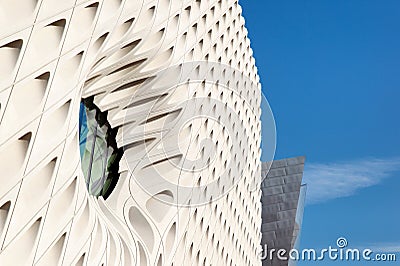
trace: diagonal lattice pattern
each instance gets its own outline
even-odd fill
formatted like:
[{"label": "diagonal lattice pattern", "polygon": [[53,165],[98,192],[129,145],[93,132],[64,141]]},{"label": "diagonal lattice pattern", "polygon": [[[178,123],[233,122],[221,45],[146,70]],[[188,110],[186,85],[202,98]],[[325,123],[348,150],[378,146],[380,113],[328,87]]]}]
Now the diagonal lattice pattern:
[{"label": "diagonal lattice pattern", "polygon": [[[257,250],[260,240],[260,191],[251,189],[254,177],[260,175],[260,88],[256,69],[238,1],[160,0],[90,0],[2,0],[0,6],[0,265],[260,265]],[[120,179],[114,191],[106,201],[88,195],[80,164],[78,132],[79,108],[81,98],[93,97],[96,105],[103,111],[108,111],[108,121],[113,128],[118,128],[117,144],[125,150],[120,166]],[[182,171],[183,162],[201,156],[207,164],[198,171]],[[201,98],[191,109],[193,120],[182,110],[182,104],[196,98]],[[181,82],[182,72],[196,73],[197,82]],[[204,153],[203,139],[210,139],[214,145],[213,153]],[[195,197],[205,204],[193,204],[194,197],[180,188],[196,188]],[[156,175],[161,175],[168,183],[151,183]],[[239,165],[238,176],[233,176],[231,165]],[[176,122],[185,114],[187,119],[177,129]],[[228,125],[219,124],[221,114],[225,114]],[[235,181],[217,180],[225,173]],[[206,99],[211,98],[223,104],[221,108]],[[240,143],[239,147],[232,153],[233,143]],[[213,194],[206,188],[213,182]],[[218,70],[209,62],[222,66]],[[232,75],[225,76],[233,68]]]}]

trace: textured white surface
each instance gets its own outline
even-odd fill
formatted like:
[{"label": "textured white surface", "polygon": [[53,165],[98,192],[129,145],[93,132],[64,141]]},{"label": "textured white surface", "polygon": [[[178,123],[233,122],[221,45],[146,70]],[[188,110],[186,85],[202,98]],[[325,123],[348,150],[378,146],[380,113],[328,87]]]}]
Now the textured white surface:
[{"label": "textured white surface", "polygon": [[[260,191],[251,187],[255,176],[260,176],[260,90],[257,73],[239,4],[232,0],[209,1],[163,0],[155,1],[127,0],[87,1],[83,0],[1,0],[0,8],[0,265],[221,265],[261,265],[256,253],[260,242]],[[118,127],[117,145],[126,149],[120,166],[121,176],[116,189],[106,201],[88,196],[81,170],[78,143],[78,114],[81,97],[94,96],[96,105],[103,111],[108,111],[108,119],[112,127]],[[203,156],[201,140],[210,138],[215,145],[214,156],[206,166],[197,171],[183,171],[179,166],[187,166],[183,161]],[[223,71],[214,75],[213,65],[204,62],[215,62],[236,70],[240,77],[233,75],[223,79]],[[179,84],[181,72],[190,70],[212,82],[190,81]],[[195,98],[200,98],[199,105],[189,109],[193,118],[188,117],[188,110],[177,108]],[[228,122],[237,121],[227,133],[223,125],[218,122],[222,114]],[[232,165],[241,168],[240,176],[230,176]],[[218,179],[225,174],[236,182],[226,184]],[[199,194],[194,198],[182,188],[194,188]],[[207,98],[223,103],[225,109],[216,107]],[[169,183],[153,183],[159,175]],[[178,129],[175,122],[185,115],[185,120]],[[215,185],[211,194],[207,190],[209,182]],[[241,150],[231,152],[236,142]],[[177,71],[162,71],[173,66]],[[232,111],[237,119],[231,121]],[[246,135],[235,134],[246,130]]]}]

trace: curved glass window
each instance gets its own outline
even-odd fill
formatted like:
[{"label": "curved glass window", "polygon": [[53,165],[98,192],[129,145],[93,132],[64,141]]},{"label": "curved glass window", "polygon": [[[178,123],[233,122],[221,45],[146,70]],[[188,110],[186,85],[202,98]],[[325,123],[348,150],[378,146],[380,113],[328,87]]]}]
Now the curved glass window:
[{"label": "curved glass window", "polygon": [[112,129],[107,120],[107,112],[101,112],[99,108],[93,103],[93,97],[89,98],[83,99],[80,106],[79,123],[79,137],[81,164],[87,187],[90,195],[108,197],[118,181],[119,175],[118,171],[120,159],[122,155],[122,149],[118,149],[115,138],[118,129]]}]

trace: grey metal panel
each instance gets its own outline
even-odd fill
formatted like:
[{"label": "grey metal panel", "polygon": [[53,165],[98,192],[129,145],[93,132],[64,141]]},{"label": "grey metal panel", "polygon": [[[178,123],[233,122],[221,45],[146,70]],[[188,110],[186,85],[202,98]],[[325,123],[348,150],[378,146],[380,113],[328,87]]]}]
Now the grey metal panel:
[{"label": "grey metal panel", "polygon": [[[303,208],[303,201],[299,201],[305,157],[304,156],[274,161],[272,163],[268,162],[262,163],[262,178],[264,179],[261,185],[262,195],[261,199],[262,207],[262,225],[261,229],[262,235],[262,239],[261,244],[263,248],[267,245],[268,253],[272,249],[284,249],[288,252],[293,248],[298,239],[301,217],[296,217],[303,214],[303,210],[298,210],[298,208]],[[272,260],[269,258],[263,260],[262,265],[265,266],[285,266],[289,265],[289,260],[283,261],[277,259],[275,254]]]}]

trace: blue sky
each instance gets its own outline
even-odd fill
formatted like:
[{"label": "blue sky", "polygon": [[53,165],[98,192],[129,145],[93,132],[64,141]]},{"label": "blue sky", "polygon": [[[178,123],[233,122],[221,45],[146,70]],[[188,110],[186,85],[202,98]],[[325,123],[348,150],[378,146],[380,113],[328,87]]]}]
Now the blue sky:
[{"label": "blue sky", "polygon": [[[350,247],[370,247],[377,251],[400,250],[400,192],[400,32],[400,0],[290,0],[265,0],[259,1],[241,0],[243,11],[264,92],[273,110],[277,126],[277,147],[275,159],[303,155],[307,158],[304,179],[308,184],[307,204],[305,209],[301,244],[302,248],[324,248],[334,244],[337,238],[343,236],[347,238]],[[298,265],[396,265],[396,263],[381,262],[359,263],[322,261],[318,262],[303,262]]]}]

